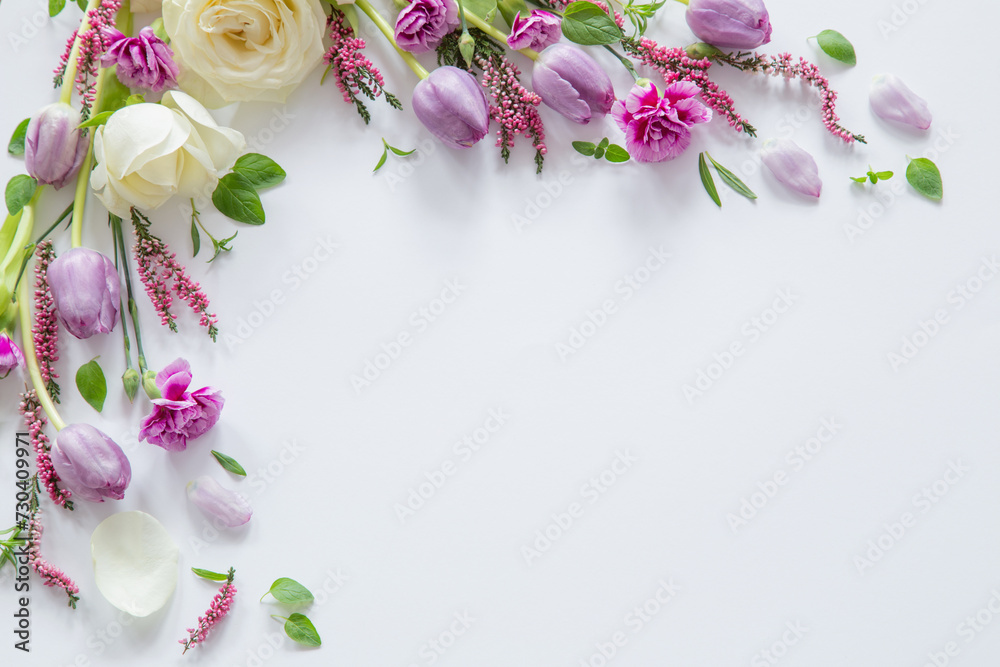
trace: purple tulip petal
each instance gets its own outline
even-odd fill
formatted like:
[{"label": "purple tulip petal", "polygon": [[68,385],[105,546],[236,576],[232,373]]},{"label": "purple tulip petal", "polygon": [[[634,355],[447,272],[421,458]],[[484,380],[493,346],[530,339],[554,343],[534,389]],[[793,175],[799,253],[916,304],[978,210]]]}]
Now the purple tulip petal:
[{"label": "purple tulip petal", "polygon": [[812,156],[789,139],[770,139],[764,143],[761,152],[762,161],[779,181],[794,190],[808,196],[819,197],[822,189],[822,184],[816,163]]},{"label": "purple tulip petal", "polygon": [[201,476],[187,485],[187,494],[190,500],[208,517],[227,527],[235,527],[246,524],[252,518],[252,509],[248,501],[243,495],[225,488],[212,478],[207,476]]},{"label": "purple tulip petal", "polygon": [[932,121],[932,116],[926,101],[917,95],[901,80],[897,76],[890,74],[884,74],[874,77],[870,89],[870,104],[875,114],[886,120],[903,124],[922,130],[928,129]]}]

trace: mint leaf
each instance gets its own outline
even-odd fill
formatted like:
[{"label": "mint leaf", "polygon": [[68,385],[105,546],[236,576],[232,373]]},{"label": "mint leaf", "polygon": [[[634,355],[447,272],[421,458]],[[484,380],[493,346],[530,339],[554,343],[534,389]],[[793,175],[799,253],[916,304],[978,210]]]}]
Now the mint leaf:
[{"label": "mint leaf", "polygon": [[19,174],[11,178],[6,187],[5,192],[5,202],[10,215],[16,215],[31,199],[35,192],[37,185],[37,181],[29,176],[24,174]]},{"label": "mint leaf", "polygon": [[228,579],[228,575],[214,572],[207,570],[192,567],[191,569],[193,573],[202,578],[214,581],[224,581]]},{"label": "mint leaf", "polygon": [[104,124],[113,115],[114,111],[109,110],[107,111],[103,111],[82,122],[78,126],[79,129],[94,127]]},{"label": "mint leaf", "polygon": [[576,0],[568,5],[563,13],[562,30],[563,34],[569,41],[584,45],[599,45],[610,44],[620,41],[623,37],[622,31],[608,14],[594,3],[583,0]]},{"label": "mint leaf", "polygon": [[27,128],[31,118],[27,118],[20,123],[15,130],[8,144],[8,152],[12,155],[22,155],[25,150],[25,140]]},{"label": "mint leaf", "polygon": [[276,185],[285,179],[286,173],[279,165],[270,158],[259,153],[247,153],[237,160],[232,171],[241,174],[257,189],[267,188]]},{"label": "mint leaf", "polygon": [[77,388],[84,399],[98,412],[102,411],[107,394],[107,385],[105,375],[95,358],[79,368],[75,377]]},{"label": "mint leaf", "polygon": [[705,152],[699,153],[699,172],[704,188],[715,203],[721,208],[722,204],[715,185],[714,180],[705,157]]},{"label": "mint leaf", "polygon": [[261,599],[270,593],[277,601],[287,604],[295,604],[311,602],[314,598],[312,593],[302,585],[293,579],[283,577],[274,581],[269,590]]},{"label": "mint leaf", "polygon": [[906,171],[906,179],[916,191],[933,200],[941,200],[943,195],[943,186],[940,172],[937,166],[930,160],[926,158],[911,159]]},{"label": "mint leaf", "polygon": [[200,250],[200,234],[198,230],[194,216],[192,216],[190,231],[193,247],[193,252],[192,257],[196,257]]},{"label": "mint leaf", "polygon": [[62,11],[66,4],[66,0],[49,0],[48,5],[48,11],[50,17],[55,17]]},{"label": "mint leaf", "polygon": [[265,214],[258,194],[252,183],[244,174],[235,171],[221,178],[212,196],[213,203],[220,212],[234,220],[254,225],[263,225],[265,221]]},{"label": "mint leaf", "polygon": [[615,144],[612,144],[607,147],[605,155],[606,160],[613,163],[621,163],[626,162],[630,159],[630,155],[627,150],[620,146]]},{"label": "mint leaf", "polygon": [[593,156],[595,153],[596,145],[590,142],[574,141],[571,146],[578,152],[586,156]]},{"label": "mint leaf", "polygon": [[387,147],[384,147],[380,158],[373,170],[373,173],[376,173],[386,162],[388,158],[388,152]]},{"label": "mint leaf", "polygon": [[816,37],[818,43],[822,50],[834,59],[852,66],[856,65],[856,55],[854,47],[848,39],[842,34],[836,31],[827,29],[820,32]]},{"label": "mint leaf", "polygon": [[223,468],[234,474],[245,477],[247,474],[241,465],[233,458],[212,449],[211,453]]},{"label": "mint leaf", "polygon": [[868,180],[868,176],[866,175],[867,176],[857,177],[848,177],[854,182],[863,184],[864,183]]},{"label": "mint leaf", "polygon": [[881,171],[876,173],[876,175],[879,180],[887,180],[893,177],[893,171]]},{"label": "mint leaf", "polygon": [[719,163],[706,151],[705,154],[714,166],[719,174],[720,178],[730,187],[738,193],[752,200],[757,199],[757,195],[740,179],[732,172]]},{"label": "mint leaf", "polygon": [[321,646],[321,639],[316,629],[312,623],[305,615],[298,613],[292,613],[289,618],[285,619],[284,629],[289,638],[300,644],[311,647],[317,647]]}]

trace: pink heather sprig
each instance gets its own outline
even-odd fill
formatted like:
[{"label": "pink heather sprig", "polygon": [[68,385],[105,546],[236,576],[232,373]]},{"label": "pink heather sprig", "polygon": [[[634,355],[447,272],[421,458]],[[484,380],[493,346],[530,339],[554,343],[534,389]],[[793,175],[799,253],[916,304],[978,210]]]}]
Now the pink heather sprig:
[{"label": "pink heather sprig", "polygon": [[373,101],[382,94],[391,107],[398,110],[402,108],[402,104],[396,96],[385,90],[383,77],[378,69],[362,52],[366,45],[365,40],[355,37],[354,32],[350,25],[346,24],[344,14],[335,10],[328,19],[329,34],[333,44],[324,57],[328,73],[332,72],[338,89],[342,94],[344,101],[355,105],[359,114],[367,125],[370,121],[370,114],[360,95]]},{"label": "pink heather sprig", "polygon": [[182,654],[197,645],[204,643],[209,633],[228,613],[237,590],[234,584],[235,572],[234,568],[229,568],[226,582],[214,597],[204,616],[199,617],[197,627],[187,629],[189,636],[178,641],[185,646]]},{"label": "pink heather sprig", "polygon": [[44,585],[63,589],[68,594],[68,605],[76,610],[76,605],[79,600],[79,589],[75,582],[59,569],[41,557],[41,539],[43,531],[41,520],[42,513],[38,500],[38,476],[33,476],[32,485],[29,520],[26,527],[28,534],[26,548],[30,565],[41,579]]},{"label": "pink heather sprig", "polygon": [[138,268],[138,273],[145,290],[161,319],[161,323],[175,332],[177,331],[176,319],[170,309],[173,299],[172,292],[189,305],[192,310],[199,316],[199,324],[207,328],[208,334],[215,342],[218,333],[216,315],[208,311],[209,301],[197,282],[191,279],[166,243],[149,231],[150,221],[141,213],[132,208],[132,219],[136,241],[133,250]]},{"label": "pink heather sprig", "polygon": [[712,60],[691,58],[682,48],[670,48],[661,46],[652,40],[644,37],[638,41],[627,39],[622,42],[625,51],[636,60],[660,73],[666,85],[679,81],[688,81],[698,86],[705,103],[723,117],[738,132],[744,132],[752,137],[756,137],[756,128],[742,117],[735,109],[735,103],[728,93],[709,78],[707,72],[712,64]]},{"label": "pink heather sprig", "polygon": [[60,377],[53,367],[58,358],[58,323],[52,294],[48,284],[47,275],[48,266],[57,257],[51,241],[46,240],[39,244],[36,249],[37,261],[34,271],[36,276],[34,298],[35,318],[32,330],[36,355],[41,375],[47,391],[54,402],[59,403],[60,387],[54,379]]},{"label": "pink heather sprig", "polygon": [[88,118],[96,96],[96,81],[100,66],[100,58],[107,50],[111,43],[107,30],[115,28],[115,17],[121,6],[121,0],[102,0],[95,8],[88,11],[85,19],[87,28],[82,32],[77,31],[67,44],[66,49],[55,72],[55,86],[61,86],[71,55],[74,41],[78,41],[75,80],[77,91],[81,95],[82,115],[84,119]]},{"label": "pink heather sprig", "polygon": [[486,56],[477,53],[474,59],[475,64],[483,71],[482,86],[488,90],[492,99],[490,106],[490,116],[498,125],[496,146],[501,148],[501,155],[506,163],[509,159],[510,151],[518,134],[524,134],[532,139],[532,145],[536,151],[536,172],[541,172],[544,156],[547,152],[543,124],[538,109],[541,102],[540,96],[524,87],[519,80],[520,70],[501,53],[493,52]]},{"label": "pink heather sprig", "polygon": [[36,463],[37,477],[51,499],[56,505],[64,507],[69,510],[73,510],[72,492],[60,486],[60,479],[51,462],[50,451],[50,441],[43,431],[47,423],[47,418],[34,390],[22,392],[19,410],[25,420],[36,456]]}]

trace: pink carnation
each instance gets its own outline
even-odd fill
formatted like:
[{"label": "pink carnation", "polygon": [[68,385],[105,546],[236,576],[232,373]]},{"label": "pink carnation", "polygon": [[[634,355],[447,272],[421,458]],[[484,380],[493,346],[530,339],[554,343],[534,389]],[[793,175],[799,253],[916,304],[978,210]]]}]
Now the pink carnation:
[{"label": "pink carnation", "polygon": [[520,11],[516,14],[511,25],[511,31],[506,43],[513,49],[520,49],[529,48],[540,52],[552,44],[558,42],[561,37],[561,20],[555,14],[542,10],[532,10],[527,17],[522,17]]},{"label": "pink carnation", "polygon": [[657,162],[675,158],[685,151],[691,142],[690,127],[696,124],[707,122],[712,118],[712,110],[694,98],[699,94],[699,88],[691,82],[679,81],[666,86],[662,98],[653,83],[634,86],[624,101],[619,100],[614,103],[611,114],[626,136],[626,145],[633,158],[640,162]]},{"label": "pink carnation", "polygon": [[422,53],[435,49],[444,36],[460,24],[458,16],[458,7],[455,0],[412,0],[398,15],[395,27],[395,38],[399,47],[411,53]]},{"label": "pink carnation", "polygon": [[218,421],[224,402],[220,392],[209,387],[204,387],[192,392],[187,391],[192,378],[188,361],[178,358],[156,375],[156,385],[163,397],[153,400],[154,410],[142,421],[139,439],[160,446],[169,451],[181,451],[187,448],[187,440],[196,438],[204,434]]}]

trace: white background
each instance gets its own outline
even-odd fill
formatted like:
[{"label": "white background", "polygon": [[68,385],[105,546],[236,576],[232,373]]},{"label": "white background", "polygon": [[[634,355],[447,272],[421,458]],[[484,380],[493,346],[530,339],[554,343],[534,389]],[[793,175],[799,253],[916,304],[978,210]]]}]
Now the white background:
[{"label": "white background", "polygon": [[[160,329],[144,296],[140,302],[150,363],[158,369],[182,354],[193,366],[196,386],[220,387],[227,400],[220,425],[179,454],[134,440],[149,403],[128,404],[120,389],[120,337],[64,343],[60,364],[67,421],[89,421],[114,437],[130,455],[135,477],[124,501],[62,512],[47,506],[44,554],[80,582],[82,601],[74,613],[59,592],[31,583],[32,654],[13,650],[14,585],[7,568],[0,610],[3,661],[43,666],[157,664],[538,667],[602,665],[618,632],[613,665],[918,667],[930,663],[986,667],[1000,659],[1000,610],[999,279],[976,284],[977,272],[1000,251],[995,212],[996,94],[992,39],[1000,14],[995,3],[881,0],[828,3],[769,0],[775,39],[765,48],[816,59],[839,92],[842,123],[870,139],[848,148],[824,132],[813,90],[712,68],[762,137],[790,136],[817,158],[825,188],[818,204],[786,191],[754,163],[760,142],[735,134],[720,120],[695,129],[691,150],[670,164],[616,166],[579,159],[568,147],[571,140],[623,139],[611,120],[577,127],[543,107],[551,151],[540,179],[523,144],[504,168],[489,140],[461,153],[437,145],[412,115],[374,102],[368,128],[317,70],[285,105],[243,104],[230,122],[288,170],[286,183],[264,194],[265,227],[237,226],[213,211],[203,219],[220,238],[239,228],[234,251],[211,265],[191,259],[186,217],[178,202],[156,211],[154,231],[169,241],[211,297],[224,334],[214,346],[180,305],[180,335]],[[111,512],[145,510],[161,520],[182,549],[178,590],[163,611],[134,621],[111,607],[94,587],[89,534]],[[43,3],[7,0],[0,9],[2,133],[56,97],[48,82],[77,11],[47,21]],[[925,134],[889,127],[868,110],[868,82],[882,71],[896,73],[930,103],[935,123]],[[249,496],[256,512],[248,527],[218,535],[184,497],[185,483],[208,473]],[[323,648],[308,651],[279,638],[281,606],[257,599],[280,576],[292,576],[319,594],[308,613],[324,638]],[[207,606],[216,587],[189,574],[189,566],[238,571],[234,611],[204,646],[182,657],[177,642]],[[755,204],[725,190],[721,211],[701,191],[695,157],[707,148],[760,194]],[[17,378],[4,381],[0,493],[13,516]],[[945,201],[933,204],[904,185],[905,156],[932,155],[944,174]],[[75,395],[74,369],[98,353],[112,388],[100,416]],[[378,36],[369,35],[369,54],[407,105],[414,79]],[[842,30],[857,46],[857,67],[835,64],[805,38],[825,28]],[[663,9],[649,34],[667,45],[692,42],[678,3]],[[360,392],[351,379],[403,332],[412,342]],[[395,508],[451,461],[453,474],[404,522]],[[894,369],[889,360],[940,310],[947,320],[910,360]],[[486,421],[492,409],[506,420],[475,454],[454,446]],[[91,200],[84,241],[111,252],[100,204]],[[371,174],[384,138],[422,153]],[[451,280],[462,292],[431,324],[417,322]],[[826,419],[837,431],[807,463],[790,453],[817,435]],[[588,487],[620,454],[634,461],[600,494]],[[210,448],[241,460],[252,476],[239,482],[212,462]],[[898,175],[878,188],[850,184],[869,164]],[[50,220],[68,202],[68,191],[46,197],[40,220]],[[595,49],[623,96],[630,86],[626,72]],[[700,397],[684,397],[701,370],[719,377]],[[745,351],[722,372],[710,366],[737,340]],[[601,327],[582,326],[607,299],[617,308]],[[642,272],[651,248],[671,256],[657,271]],[[535,559],[524,556],[545,530],[557,536]],[[632,274],[647,281],[629,298],[615,285]],[[745,525],[730,526],[745,500],[760,505]],[[582,510],[567,529],[551,527],[575,502]],[[768,310],[782,292],[794,303],[774,321]],[[574,328],[594,335],[564,359]],[[2,181],[24,169],[20,159],[5,158]],[[678,590],[666,603],[655,601],[664,581]],[[961,284],[980,289],[970,301],[956,297]],[[772,322],[752,339],[753,317]],[[938,481],[934,503],[919,498]]]}]

